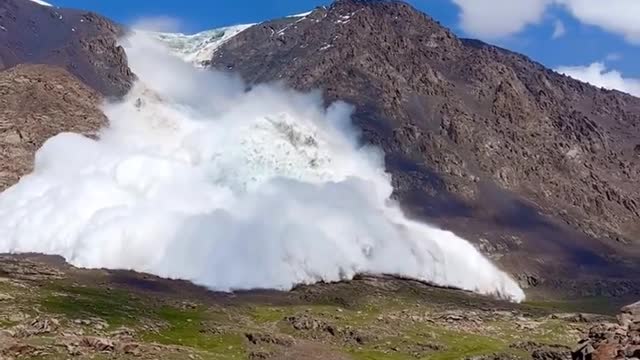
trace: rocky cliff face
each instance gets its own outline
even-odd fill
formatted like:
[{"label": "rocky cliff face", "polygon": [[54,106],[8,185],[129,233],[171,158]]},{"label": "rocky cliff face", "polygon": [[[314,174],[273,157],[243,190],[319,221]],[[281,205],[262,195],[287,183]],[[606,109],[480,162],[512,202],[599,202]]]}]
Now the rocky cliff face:
[{"label": "rocky cliff face", "polygon": [[106,124],[106,118],[98,108],[101,98],[98,93],[89,88],[63,69],[48,65],[20,65],[0,73],[0,191],[18,182],[19,178],[32,170],[35,151],[40,148],[47,139],[61,132],[74,132],[94,136],[97,130]]},{"label": "rocky cliff face", "polygon": [[[382,146],[387,156],[387,169],[393,174],[397,196],[414,214],[452,229],[475,240],[481,248],[518,274],[524,285],[537,285],[542,281],[552,282],[563,277],[577,285],[582,275],[624,279],[636,257],[640,231],[640,188],[633,183],[640,173],[640,99],[618,92],[601,90],[556,73],[520,55],[476,41],[460,39],[432,19],[402,2],[342,0],[327,8],[319,8],[306,17],[283,19],[262,23],[240,33],[217,50],[209,66],[240,72],[251,83],[281,80],[300,90],[323,89],[328,102],[339,99],[355,104],[354,119],[363,131],[365,141]],[[622,279],[612,287],[625,293],[636,286]]]},{"label": "rocky cliff face", "polygon": [[19,0],[3,0],[0,4],[0,71],[23,63],[55,65],[65,69],[89,86],[105,96],[122,96],[127,92],[134,76],[128,67],[124,50],[117,45],[117,37],[122,34],[122,29],[109,20],[96,14],[75,10],[43,6],[31,1]]},{"label": "rocky cliff face", "polygon": [[34,153],[47,139],[61,132],[72,131],[92,136],[107,120],[98,107],[103,98],[123,96],[127,91],[135,77],[128,66],[125,52],[117,43],[117,37],[123,34],[122,29],[110,21],[96,14],[75,10],[43,6],[31,1],[21,0],[5,0],[0,3],[0,190],[13,184],[32,169]]}]

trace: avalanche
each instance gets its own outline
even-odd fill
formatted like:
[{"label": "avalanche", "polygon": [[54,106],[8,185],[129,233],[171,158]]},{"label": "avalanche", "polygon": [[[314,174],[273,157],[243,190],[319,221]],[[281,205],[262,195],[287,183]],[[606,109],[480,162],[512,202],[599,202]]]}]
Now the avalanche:
[{"label": "avalanche", "polygon": [[124,42],[132,68],[140,79],[124,101],[103,106],[111,123],[96,140],[65,132],[52,138],[37,152],[34,171],[0,196],[0,252],[37,252],[62,255],[71,263],[80,267],[130,269],[166,277],[185,279],[218,290],[266,288],[289,289],[297,284],[349,279],[358,273],[381,273],[398,275],[519,301],[525,297],[518,285],[479,253],[471,244],[454,234],[408,219],[390,198],[392,187],[379,150],[358,145],[358,133],[351,127],[349,106],[338,102],[325,109],[319,93],[302,94],[277,85],[259,85],[248,91],[240,79],[221,73],[196,68],[169,53],[167,49],[139,33]]}]

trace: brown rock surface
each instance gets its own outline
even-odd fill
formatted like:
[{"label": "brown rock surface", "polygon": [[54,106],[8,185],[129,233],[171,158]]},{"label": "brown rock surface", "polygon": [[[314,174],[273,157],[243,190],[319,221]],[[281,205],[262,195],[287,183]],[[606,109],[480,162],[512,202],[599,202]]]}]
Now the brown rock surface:
[{"label": "brown rock surface", "polygon": [[573,352],[573,359],[580,360],[585,360],[589,359],[594,360],[629,359],[640,358],[640,301],[636,303],[623,307],[618,318],[618,323],[600,323],[591,327],[587,336]]},{"label": "brown rock surface", "polygon": [[49,138],[61,132],[74,132],[91,136],[95,135],[98,129],[106,123],[106,119],[98,107],[101,100],[99,95],[63,69],[47,65],[20,65],[8,70],[0,71],[0,189],[4,189],[14,183],[23,175],[32,170],[35,152]]},{"label": "brown rock surface", "polygon": [[0,4],[0,70],[26,63],[56,65],[64,68],[85,83],[103,95],[119,97],[127,92],[133,79],[133,75],[127,64],[125,51],[117,44],[117,37],[123,34],[122,29],[109,20],[94,13],[78,10],[41,6],[32,1],[20,0],[2,0]]}]

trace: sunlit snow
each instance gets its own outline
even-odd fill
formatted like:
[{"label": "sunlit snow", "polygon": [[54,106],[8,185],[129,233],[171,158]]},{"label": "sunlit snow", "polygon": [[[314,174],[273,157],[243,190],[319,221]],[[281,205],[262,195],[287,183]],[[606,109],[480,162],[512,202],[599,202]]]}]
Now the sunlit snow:
[{"label": "sunlit snow", "polygon": [[245,24],[204,31],[196,34],[189,35],[178,33],[152,33],[156,38],[167,45],[174,54],[189,62],[199,65],[207,61],[211,60],[216,50],[222,45],[235,36],[253,25],[254,24]]},{"label": "sunlit snow", "polygon": [[41,0],[28,0],[31,1],[40,5],[45,6],[52,7],[52,4],[46,2]]}]

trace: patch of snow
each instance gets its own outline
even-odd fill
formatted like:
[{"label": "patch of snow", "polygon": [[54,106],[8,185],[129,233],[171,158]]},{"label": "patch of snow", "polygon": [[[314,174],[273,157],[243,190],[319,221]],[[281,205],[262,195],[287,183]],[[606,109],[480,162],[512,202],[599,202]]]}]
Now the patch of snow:
[{"label": "patch of snow", "polygon": [[40,0],[28,0],[30,1],[38,4],[43,6],[52,7],[53,5],[44,1]]},{"label": "patch of snow", "polygon": [[337,21],[336,20],[336,24],[345,24],[349,22],[351,17],[351,15],[341,15]]},{"label": "patch of snow", "polygon": [[217,49],[232,38],[255,24],[244,24],[214,29],[190,35],[179,33],[151,33],[153,37],[163,43],[176,55],[186,61],[199,65],[207,61],[212,59]]},{"label": "patch of snow", "polygon": [[314,11],[308,11],[303,13],[291,15],[287,16],[287,18],[292,18],[305,17],[311,14]]}]

